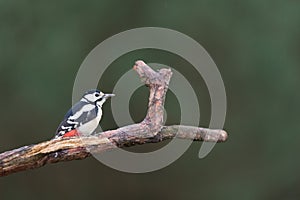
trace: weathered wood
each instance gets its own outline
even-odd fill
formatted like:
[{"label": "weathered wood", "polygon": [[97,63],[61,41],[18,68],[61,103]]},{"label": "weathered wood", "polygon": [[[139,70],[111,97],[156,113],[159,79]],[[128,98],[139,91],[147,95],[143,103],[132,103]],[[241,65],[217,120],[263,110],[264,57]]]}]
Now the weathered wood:
[{"label": "weathered wood", "polygon": [[122,127],[115,130],[106,131],[92,136],[84,137],[59,138],[33,145],[22,147],[0,154],[0,176],[8,175],[17,172],[40,167],[46,164],[79,159],[83,159],[89,156],[93,153],[100,153],[111,149],[148,143],[154,143],[173,138],[190,139],[196,141],[223,142],[227,140],[228,134],[223,130],[215,130],[196,127],[175,125],[171,126],[163,126],[163,107],[168,86],[172,73],[170,69],[162,69],[157,72],[154,71],[142,61],[137,61],[133,69],[138,73],[145,85],[149,87],[150,91],[147,115],[143,121],[139,123]]}]

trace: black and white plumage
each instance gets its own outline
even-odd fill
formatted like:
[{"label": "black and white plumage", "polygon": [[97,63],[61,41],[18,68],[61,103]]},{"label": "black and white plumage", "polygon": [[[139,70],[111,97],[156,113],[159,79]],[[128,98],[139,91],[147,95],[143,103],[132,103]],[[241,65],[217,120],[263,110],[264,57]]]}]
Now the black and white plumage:
[{"label": "black and white plumage", "polygon": [[83,96],[80,101],[75,104],[66,114],[63,120],[60,124],[55,134],[55,138],[62,137],[69,137],[83,135],[88,135],[92,134],[97,127],[101,119],[102,115],[102,106],[108,98],[114,96],[114,94],[105,94],[100,91],[96,89],[94,89],[86,92]]}]

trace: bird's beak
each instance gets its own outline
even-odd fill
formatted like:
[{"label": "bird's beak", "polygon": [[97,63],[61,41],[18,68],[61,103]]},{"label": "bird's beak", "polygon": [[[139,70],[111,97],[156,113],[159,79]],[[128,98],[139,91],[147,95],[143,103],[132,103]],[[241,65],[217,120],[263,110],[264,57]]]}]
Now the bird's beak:
[{"label": "bird's beak", "polygon": [[105,98],[109,98],[115,96],[115,94],[105,94]]}]

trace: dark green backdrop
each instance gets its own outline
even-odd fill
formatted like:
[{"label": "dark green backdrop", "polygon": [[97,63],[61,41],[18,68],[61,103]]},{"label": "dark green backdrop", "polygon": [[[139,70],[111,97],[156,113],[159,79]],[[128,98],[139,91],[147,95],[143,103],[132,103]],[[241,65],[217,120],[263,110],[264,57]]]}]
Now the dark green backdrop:
[{"label": "dark green backdrop", "polygon": [[[166,199],[298,199],[300,182],[299,169],[299,133],[300,35],[300,1],[249,0],[245,1],[232,0],[222,1],[213,0],[195,1],[164,0],[160,1],[32,1],[0,0],[0,126],[0,152],[24,145],[40,142],[51,138],[63,115],[70,106],[73,83],[77,71],[85,56],[100,42],[113,35],[128,29],[147,26],[154,26],[174,29],[188,35],[204,46],[218,66],[223,78],[227,90],[228,109],[225,128],[230,135],[228,142],[217,145],[207,157],[201,160],[197,158],[200,143],[194,143],[182,157],[170,166],[155,172],[144,174],[128,174],[116,171],[105,166],[93,158],[82,160],[49,165],[35,170],[27,171],[0,178],[0,199],[6,199]],[[101,90],[110,91],[120,75],[131,68],[135,60],[143,59],[147,62],[163,63],[172,66],[185,75],[194,74],[187,62],[175,55],[165,52],[149,50],[128,53],[115,61],[100,82]],[[199,75],[189,79],[197,93],[200,102],[201,116],[200,126],[207,127],[210,119],[210,101],[206,86]],[[143,118],[147,98],[138,97],[147,94],[147,88],[141,88],[133,96],[129,107],[133,118],[137,121]],[[167,123],[172,124],[178,122],[180,114],[175,96],[170,91],[166,104],[169,117]],[[107,129],[115,128],[116,124],[112,118],[109,103],[104,107],[105,117],[102,122],[102,126]],[[146,146],[131,150],[144,150],[149,147],[157,149],[158,145]]]}]

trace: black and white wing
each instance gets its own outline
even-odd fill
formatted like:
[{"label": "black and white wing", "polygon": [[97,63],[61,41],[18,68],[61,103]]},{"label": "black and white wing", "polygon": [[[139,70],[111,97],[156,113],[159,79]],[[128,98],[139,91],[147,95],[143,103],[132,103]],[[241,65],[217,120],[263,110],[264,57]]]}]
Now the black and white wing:
[{"label": "black and white wing", "polygon": [[98,107],[95,105],[86,102],[80,101],[74,105],[66,114],[63,120],[56,131],[55,137],[59,137],[64,135],[66,133],[73,130],[86,123],[96,118],[97,117]]}]

